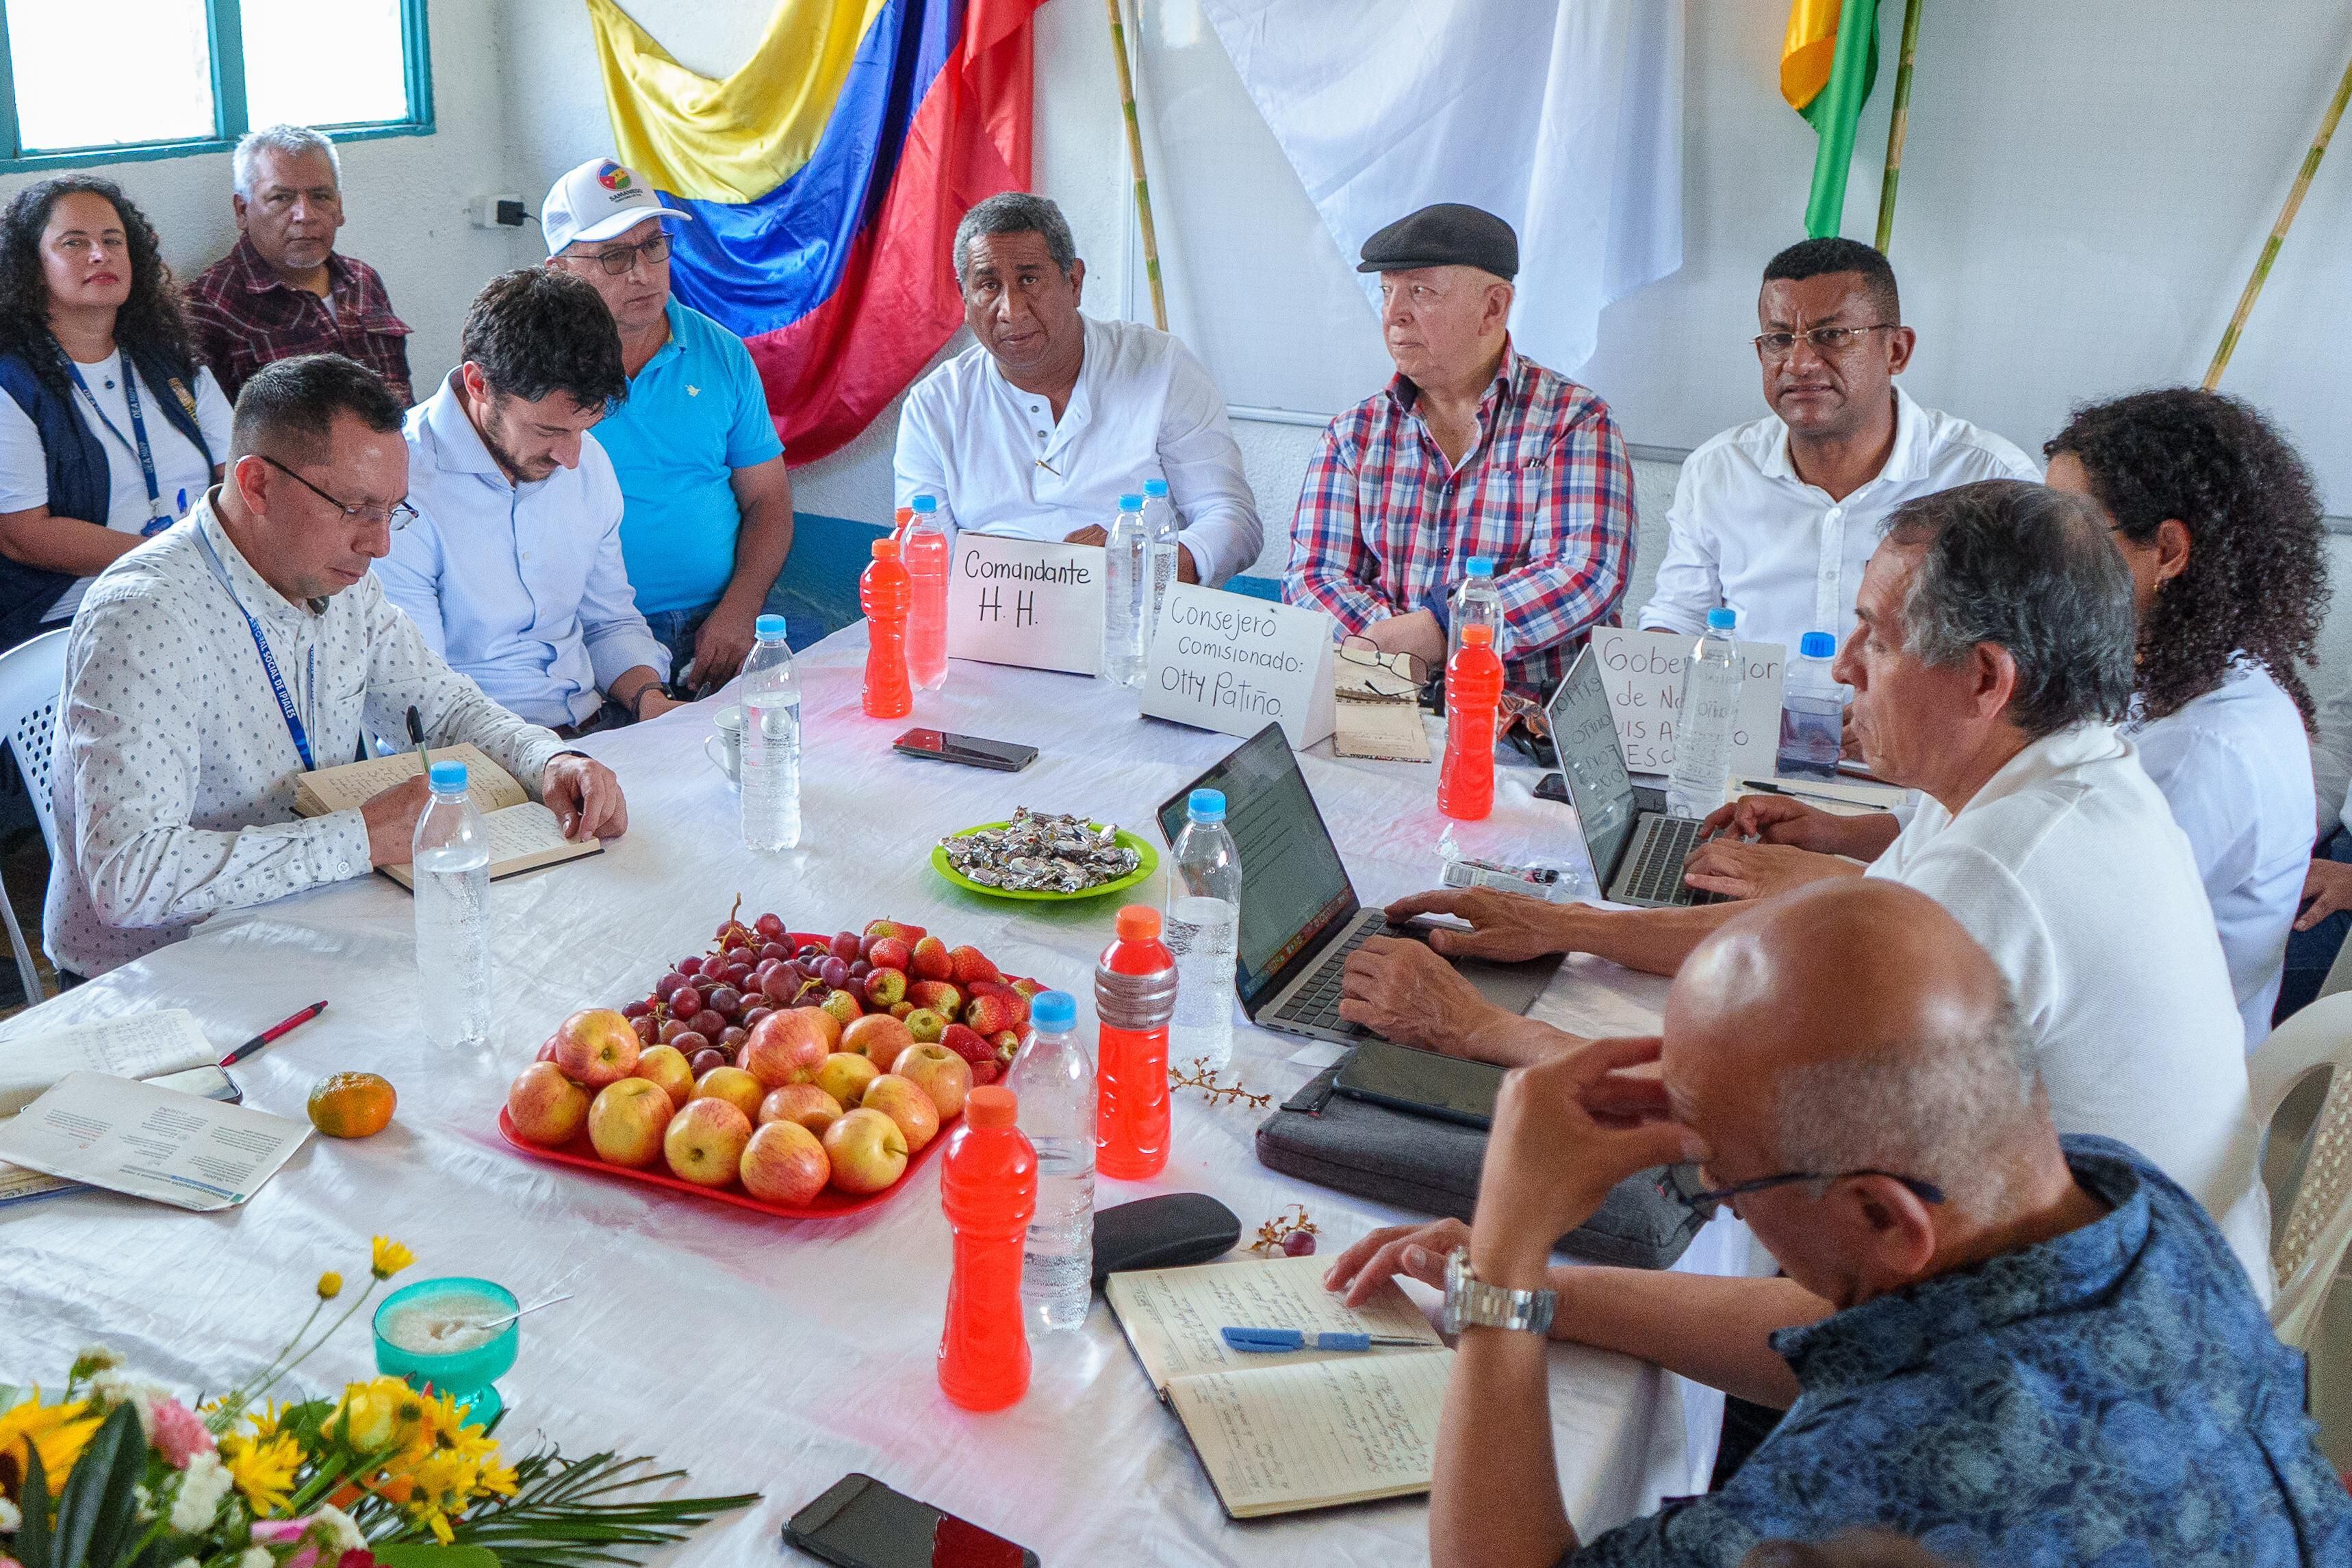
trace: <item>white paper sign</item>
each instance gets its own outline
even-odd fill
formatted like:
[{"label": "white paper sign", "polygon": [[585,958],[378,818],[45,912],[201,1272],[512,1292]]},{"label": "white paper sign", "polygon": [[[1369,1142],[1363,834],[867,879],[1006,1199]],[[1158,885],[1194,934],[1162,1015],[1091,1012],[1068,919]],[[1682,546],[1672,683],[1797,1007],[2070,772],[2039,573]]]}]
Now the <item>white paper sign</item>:
[{"label": "white paper sign", "polygon": [[[1673,727],[1681,704],[1685,664],[1697,639],[1688,633],[1596,627],[1590,639],[1631,772],[1665,774],[1673,767]],[[1786,652],[1781,645],[1737,641],[1735,646],[1744,664],[1740,708],[1733,739],[1732,777],[1770,779],[1775,775]]]},{"label": "white paper sign", "polygon": [[1334,732],[1333,622],[1328,613],[1184,583],[1171,585],[1151,644],[1139,706],[1144,714],[1244,737],[1276,721],[1293,749],[1304,749]]},{"label": "white paper sign", "polygon": [[1106,554],[1100,547],[960,533],[953,547],[948,597],[948,651],[953,657],[1090,675],[1099,674],[1105,603]]}]

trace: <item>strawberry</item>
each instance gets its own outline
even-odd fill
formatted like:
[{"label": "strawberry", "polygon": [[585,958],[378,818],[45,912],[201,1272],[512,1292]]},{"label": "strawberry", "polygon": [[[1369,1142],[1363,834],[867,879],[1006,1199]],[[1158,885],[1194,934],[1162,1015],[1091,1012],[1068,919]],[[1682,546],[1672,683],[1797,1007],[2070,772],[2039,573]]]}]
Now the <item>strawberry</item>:
[{"label": "strawberry", "polygon": [[893,936],[877,936],[865,955],[876,968],[889,967],[905,972],[908,967],[911,957],[911,948],[904,940]]},{"label": "strawberry", "polygon": [[925,936],[910,948],[909,974],[916,978],[928,981],[947,981],[952,977],[953,966],[947,946],[939,937]]},{"label": "strawberry", "polygon": [[1048,988],[1034,978],[1024,977],[1013,979],[1010,983],[1013,989],[1021,996],[1027,998],[1033,998]]},{"label": "strawberry", "polygon": [[995,1082],[1001,1074],[1001,1068],[995,1056],[992,1053],[983,1059],[971,1063],[971,1083],[976,1087]]},{"label": "strawberry", "polygon": [[962,1021],[976,1031],[985,1036],[992,1036],[1012,1029],[1011,1010],[1003,999],[994,996],[977,996],[965,1007]]},{"label": "strawberry", "polygon": [[1030,1019],[1031,1009],[1030,1000],[1016,991],[1007,989],[998,999],[1006,1006],[1010,1018],[1010,1028],[1016,1030],[1027,1029]]},{"label": "strawberry", "polygon": [[968,993],[974,996],[985,995],[1010,996],[1013,988],[998,979],[982,978],[971,981],[966,988]]},{"label": "strawberry", "polygon": [[989,1037],[995,1047],[998,1058],[1009,1066],[1020,1049],[1021,1036],[1008,1029]]},{"label": "strawberry", "polygon": [[949,955],[951,967],[950,977],[958,985],[969,989],[971,982],[978,980],[1001,981],[1002,976],[995,965],[974,946],[963,946],[952,949]]},{"label": "strawberry", "polygon": [[994,1049],[979,1032],[962,1024],[950,1023],[943,1032],[940,1041],[973,1065],[994,1061]]}]

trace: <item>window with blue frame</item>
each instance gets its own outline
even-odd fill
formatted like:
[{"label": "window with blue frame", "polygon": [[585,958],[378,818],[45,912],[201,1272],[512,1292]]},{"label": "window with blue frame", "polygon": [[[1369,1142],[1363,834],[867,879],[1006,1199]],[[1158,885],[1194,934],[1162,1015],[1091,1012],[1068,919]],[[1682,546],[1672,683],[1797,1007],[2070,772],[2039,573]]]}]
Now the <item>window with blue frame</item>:
[{"label": "window with blue frame", "polygon": [[0,0],[0,168],[26,169],[153,158],[223,150],[251,129],[289,121],[331,131],[338,140],[430,132],[433,123],[425,0]]}]

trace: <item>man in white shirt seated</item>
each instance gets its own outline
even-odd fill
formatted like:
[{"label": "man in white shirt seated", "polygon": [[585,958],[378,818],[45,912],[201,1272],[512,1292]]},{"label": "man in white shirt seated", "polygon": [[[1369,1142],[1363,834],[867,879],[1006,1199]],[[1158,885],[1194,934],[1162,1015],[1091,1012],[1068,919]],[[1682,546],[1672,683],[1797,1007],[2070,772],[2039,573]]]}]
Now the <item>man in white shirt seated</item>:
[{"label": "man in white shirt seated", "polygon": [[[2270,1298],[2268,1202],[2259,1180],[2239,1011],[2196,861],[2167,803],[2116,728],[2134,689],[2133,582],[2095,506],[2035,484],[1988,480],[1911,502],[1896,514],[1869,566],[1836,674],[1854,690],[1853,723],[1872,771],[1926,797],[1889,847],[1879,819],[1789,814],[1815,831],[1802,846],[1736,845],[1749,853],[1847,852],[1847,832],[1864,839],[1870,875],[1895,879],[1934,897],[1988,950],[2014,990],[2059,1130],[2128,1141],[2207,1205],[2265,1301]],[[1393,921],[1433,911],[1461,915],[1474,929],[1433,935],[1443,954],[1508,959],[1580,950],[1653,973],[1674,974],[1698,943],[1749,904],[1641,910],[1552,904],[1476,889],[1415,895],[1389,906]],[[1489,1054],[1475,1030],[1496,1015],[1465,979],[1416,943],[1374,938],[1348,963],[1342,1015],[1404,1043],[1463,1054]],[[1541,1051],[1540,1036],[1509,1031],[1514,1061]]]},{"label": "man in white shirt seated", "polygon": [[938,367],[908,393],[901,411],[895,458],[897,505],[906,507],[920,493],[936,496],[942,517],[957,529],[1100,546],[1123,493],[1141,493],[1149,480],[1164,479],[1180,520],[1179,579],[1216,587],[1249,566],[1261,549],[1262,528],[1220,393],[1200,361],[1176,338],[1141,324],[1090,319],[1078,310],[1086,272],[1066,219],[1053,201],[1025,193],[1003,193],[972,206],[957,227],[952,255],[975,344]]},{"label": "man in white shirt seated", "polygon": [[420,521],[394,538],[391,554],[376,569],[387,596],[415,621],[429,645],[506,708],[569,737],[650,717],[676,705],[663,692],[671,656],[636,609],[621,548],[623,495],[610,459],[588,431],[629,388],[610,310],[590,283],[568,273],[534,267],[495,277],[474,300],[462,331],[463,363],[406,420],[410,494]]},{"label": "man in white shirt seated", "polygon": [[1793,654],[1806,632],[1842,633],[1850,623],[1861,577],[1887,517],[1908,500],[1978,479],[2038,477],[2034,464],[2012,443],[1952,416],[1922,408],[1894,383],[1912,360],[1916,334],[1903,324],[1895,277],[1884,255],[1857,241],[1831,237],[1802,241],[1774,256],[1763,273],[1756,344],[1769,416],[1715,436],[1684,460],[1669,515],[1670,540],[1639,626],[1697,634],[1709,609],[1726,605],[1737,612],[1741,639],[1781,644]]},{"label": "man in white shirt seated", "polygon": [[375,374],[337,355],[281,360],[259,370],[242,391],[223,483],[186,519],[121,558],[93,583],[69,634],[53,786],[58,860],[51,874],[45,920],[46,946],[61,971],[89,977],[178,939],[201,919],[409,861],[415,823],[429,795],[422,777],[378,795],[360,809],[304,820],[293,809],[299,774],[353,759],[363,734],[404,735],[405,713],[415,706],[432,746],[473,743],[553,809],[569,837],[614,836],[626,831],[625,801],[612,772],[496,705],[436,655],[368,571],[411,517],[401,406]]}]

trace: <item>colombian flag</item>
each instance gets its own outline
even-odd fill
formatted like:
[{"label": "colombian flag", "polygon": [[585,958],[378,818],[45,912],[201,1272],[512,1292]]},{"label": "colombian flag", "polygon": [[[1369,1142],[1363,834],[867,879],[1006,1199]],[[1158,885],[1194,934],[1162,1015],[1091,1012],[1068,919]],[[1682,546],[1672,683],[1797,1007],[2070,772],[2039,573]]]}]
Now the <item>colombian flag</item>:
[{"label": "colombian flag", "polygon": [[851,440],[903,390],[963,320],[950,255],[953,228],[973,203],[1030,183],[1032,110],[1031,16],[1040,0],[781,0],[752,57],[724,81],[700,77],[679,65],[612,0],[589,0],[618,160],[646,175],[667,204],[691,212],[698,222],[672,226],[675,296],[744,338],[762,376],[772,413],[795,463],[823,456]]}]

